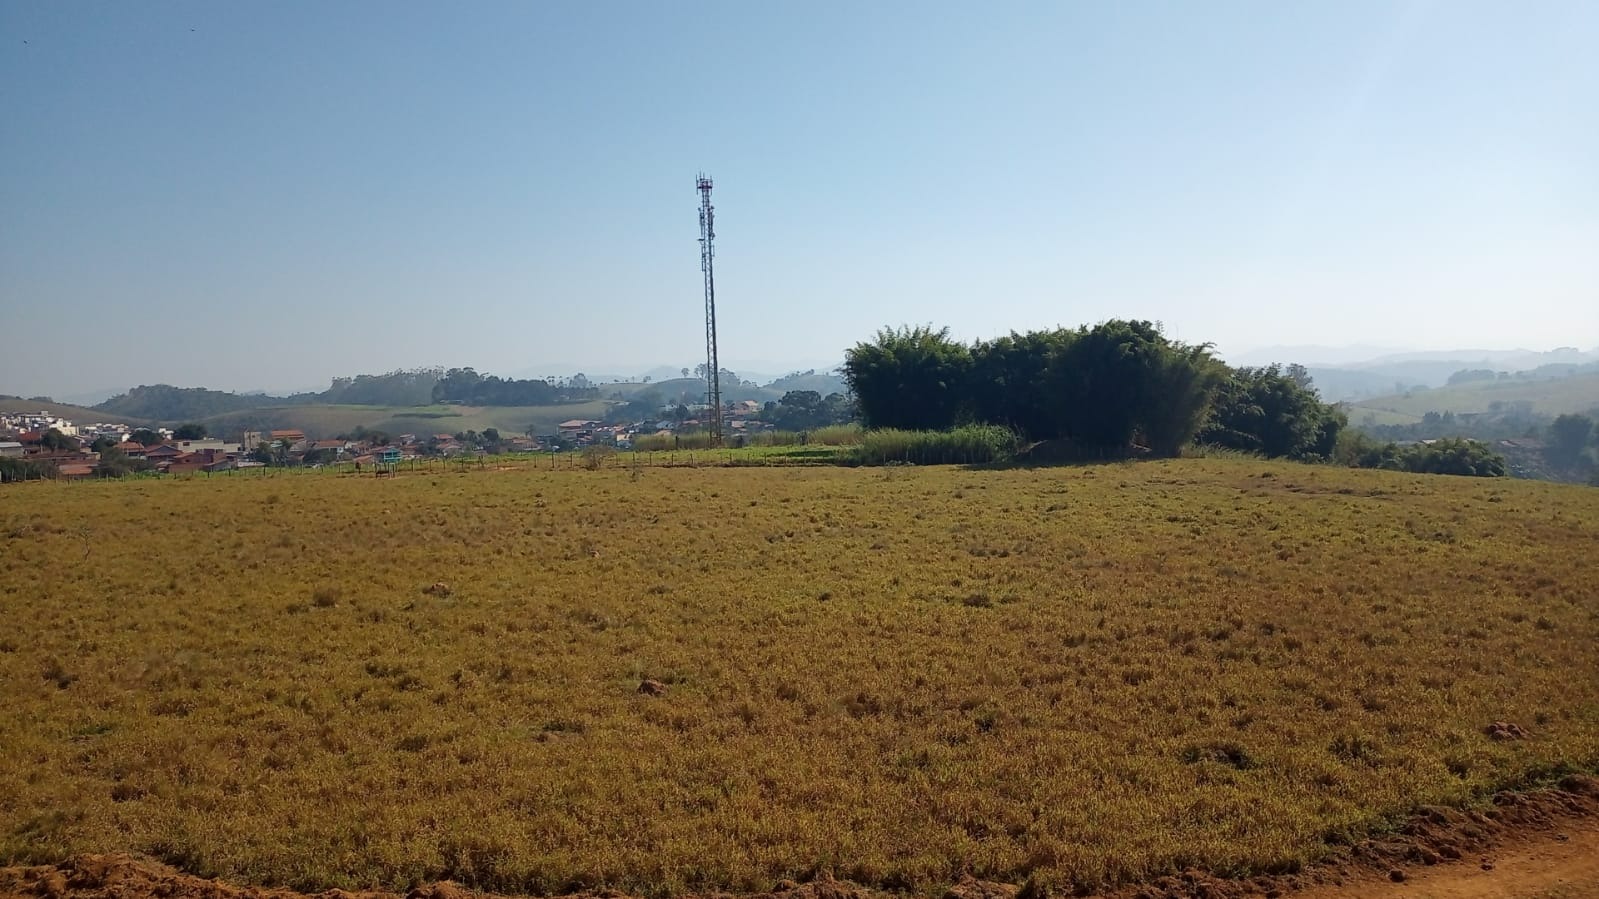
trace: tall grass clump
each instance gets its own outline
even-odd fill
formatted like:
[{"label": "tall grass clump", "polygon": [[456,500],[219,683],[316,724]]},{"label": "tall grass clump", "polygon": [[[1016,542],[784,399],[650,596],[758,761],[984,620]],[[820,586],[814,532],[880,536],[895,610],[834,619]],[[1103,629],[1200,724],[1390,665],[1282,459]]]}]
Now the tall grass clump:
[{"label": "tall grass clump", "polygon": [[862,465],[880,465],[892,463],[931,464],[988,464],[1007,461],[1014,458],[1019,443],[1016,435],[1006,428],[992,425],[968,425],[945,431],[922,431],[891,429],[867,430],[855,451],[855,460]]},{"label": "tall grass clump", "polygon": [[645,452],[666,451],[674,448],[674,435],[658,433],[635,436],[632,443],[633,450]]},{"label": "tall grass clump", "polygon": [[852,423],[832,425],[808,430],[776,430],[757,433],[749,436],[747,446],[784,446],[805,445],[852,446],[861,443],[864,432],[860,425]]},{"label": "tall grass clump", "polygon": [[788,430],[774,430],[755,433],[748,435],[746,445],[758,447],[785,446],[797,445],[802,443],[800,432]]},{"label": "tall grass clump", "polygon": [[664,433],[641,435],[634,438],[632,448],[637,451],[646,452],[681,450],[698,450],[711,448],[710,433],[701,431],[674,434]]},{"label": "tall grass clump", "polygon": [[1196,442],[1183,447],[1180,452],[1181,458],[1242,460],[1257,459],[1265,458],[1261,453],[1208,443]]},{"label": "tall grass clump", "polygon": [[678,433],[675,437],[674,449],[691,450],[711,449],[712,445],[711,434],[707,431],[697,431],[685,433]]},{"label": "tall grass clump", "polygon": [[852,446],[861,444],[866,431],[857,423],[830,425],[812,430],[806,433],[806,442],[816,444],[832,446]]}]

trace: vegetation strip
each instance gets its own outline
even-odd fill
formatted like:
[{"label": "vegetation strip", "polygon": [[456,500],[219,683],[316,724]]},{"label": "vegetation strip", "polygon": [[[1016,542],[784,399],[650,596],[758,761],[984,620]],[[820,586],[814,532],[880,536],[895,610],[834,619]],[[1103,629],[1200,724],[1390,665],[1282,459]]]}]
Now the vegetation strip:
[{"label": "vegetation strip", "polygon": [[[1599,817],[1599,779],[1574,774],[1563,779],[1558,789],[1498,793],[1488,808],[1468,810],[1434,807],[1413,815],[1388,838],[1368,840],[1301,873],[1240,879],[1219,878],[1196,870],[1114,890],[1112,896],[1134,899],[1241,899],[1252,896],[1273,897],[1308,889],[1326,896],[1328,887],[1347,888],[1336,895],[1361,895],[1372,878],[1403,883],[1418,869],[1449,863],[1474,864],[1469,858],[1512,839],[1537,839],[1565,822]],[[0,868],[0,895],[129,899],[397,899],[397,892],[332,890],[310,895],[289,890],[234,886],[188,874],[156,861],[115,854],[79,856],[57,864]],[[826,871],[808,883],[781,882],[772,891],[745,895],[737,899],[872,899],[882,892],[834,878]],[[1058,891],[1032,882],[1022,885],[982,881],[965,874],[944,892],[945,899],[1042,899]],[[469,899],[473,894],[450,881],[416,885],[405,894],[408,899]],[[623,899],[625,894],[602,890],[575,895]],[[1484,856],[1479,868],[1491,871],[1495,865]]]}]

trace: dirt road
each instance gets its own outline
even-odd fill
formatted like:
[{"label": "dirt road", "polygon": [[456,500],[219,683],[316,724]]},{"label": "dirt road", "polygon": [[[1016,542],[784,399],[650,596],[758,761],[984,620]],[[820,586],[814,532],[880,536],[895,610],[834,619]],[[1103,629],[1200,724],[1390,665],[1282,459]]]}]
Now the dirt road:
[{"label": "dirt road", "polygon": [[1375,874],[1340,885],[1315,888],[1290,895],[1311,899],[1489,899],[1599,899],[1599,820],[1574,820],[1555,831],[1536,834],[1459,861],[1427,867],[1402,868],[1405,879],[1399,882]]}]

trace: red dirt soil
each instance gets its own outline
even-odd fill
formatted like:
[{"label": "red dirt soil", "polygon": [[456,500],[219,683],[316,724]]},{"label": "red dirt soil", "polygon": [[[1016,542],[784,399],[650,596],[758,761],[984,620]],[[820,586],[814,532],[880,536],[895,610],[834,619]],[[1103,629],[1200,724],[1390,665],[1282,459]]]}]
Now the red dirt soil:
[{"label": "red dirt soil", "polygon": [[[1301,874],[1236,880],[1191,871],[1108,893],[1104,899],[1239,899],[1256,896],[1313,899],[1599,899],[1599,778],[1578,775],[1566,778],[1558,788],[1496,795],[1492,807],[1480,812],[1433,807],[1421,809],[1396,835],[1361,842],[1338,857]],[[0,867],[0,897],[107,899],[400,899],[396,893],[331,890],[310,895],[285,889],[234,886],[185,874],[165,865],[124,854],[78,856],[59,865]],[[882,899],[883,893],[825,876],[804,884],[781,882],[773,893],[748,895],[741,899]],[[943,899],[1016,899],[1022,887],[967,878],[951,886]],[[415,888],[404,899],[466,899],[482,896],[447,882]],[[569,899],[626,899],[623,893],[599,892]]]}]

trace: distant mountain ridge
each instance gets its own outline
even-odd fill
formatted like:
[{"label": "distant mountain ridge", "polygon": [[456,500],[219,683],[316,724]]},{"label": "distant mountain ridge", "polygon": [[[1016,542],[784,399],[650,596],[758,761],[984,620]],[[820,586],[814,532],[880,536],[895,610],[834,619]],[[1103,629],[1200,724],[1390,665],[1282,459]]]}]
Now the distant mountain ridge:
[{"label": "distant mountain ridge", "polygon": [[[1232,364],[1259,365],[1274,363],[1297,363],[1306,366],[1322,398],[1329,401],[1346,401],[1393,395],[1417,388],[1445,387],[1451,375],[1461,371],[1482,369],[1511,373],[1535,371],[1550,366],[1581,366],[1599,363],[1599,348],[1586,351],[1573,347],[1561,347],[1550,351],[1508,350],[1384,351],[1382,355],[1333,363],[1314,357],[1318,351],[1348,359],[1348,355],[1334,348],[1318,347],[1279,347],[1253,351],[1229,358]],[[1559,372],[1550,369],[1549,376],[1558,376]]]}]

